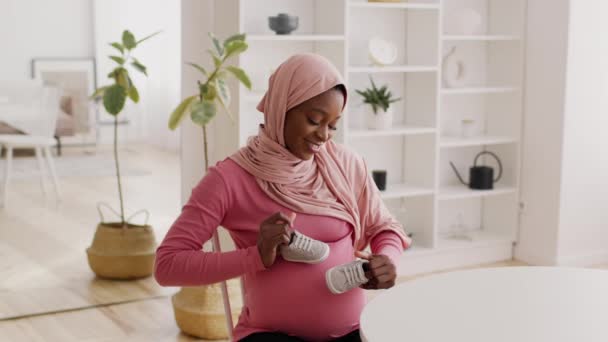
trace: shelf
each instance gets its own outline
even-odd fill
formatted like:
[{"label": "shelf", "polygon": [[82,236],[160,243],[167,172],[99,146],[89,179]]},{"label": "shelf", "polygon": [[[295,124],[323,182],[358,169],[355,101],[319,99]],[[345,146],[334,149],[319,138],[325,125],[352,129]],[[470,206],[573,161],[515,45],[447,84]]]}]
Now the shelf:
[{"label": "shelf", "polygon": [[428,187],[414,186],[407,184],[387,184],[387,190],[381,192],[381,199],[394,199],[412,197],[434,195],[434,190]]},{"label": "shelf", "polygon": [[443,35],[441,40],[448,41],[516,41],[520,40],[520,37],[516,35]]},{"label": "shelf", "polygon": [[474,190],[467,187],[463,185],[453,185],[451,186],[444,186],[440,188],[438,198],[440,200],[445,200],[466,199],[477,198],[502,195],[511,194],[515,193],[517,189],[514,187],[503,186],[499,185],[495,185],[495,188],[491,190]]},{"label": "shelf", "polygon": [[451,88],[442,88],[440,93],[447,95],[472,94],[480,94],[501,93],[505,93],[514,92],[520,89],[516,87],[503,86],[501,87],[473,87]]},{"label": "shelf", "polygon": [[479,136],[477,137],[466,138],[452,137],[441,137],[440,144],[441,148],[465,147],[472,146],[476,146],[493,145],[502,144],[517,143],[519,139],[515,138],[506,136]]},{"label": "shelf", "polygon": [[263,34],[252,34],[247,36],[247,40],[250,41],[345,41],[345,35],[336,35],[314,34],[297,34],[285,35]]},{"label": "shelf", "polygon": [[393,127],[383,130],[359,129],[350,129],[349,137],[373,137],[392,136],[407,135],[430,134],[434,134],[436,131],[436,129],[431,127],[426,127],[414,126],[402,125]]},{"label": "shelf", "polygon": [[348,68],[348,72],[353,73],[396,73],[419,72],[434,72],[438,71],[438,67],[434,66],[425,66],[403,65],[398,65],[396,66],[351,66]]},{"label": "shelf", "polygon": [[477,230],[466,233],[471,237],[471,240],[461,239],[455,239],[444,236],[438,237],[437,246],[437,250],[447,250],[452,249],[467,248],[499,243],[504,243],[508,244],[512,243],[514,239],[512,235],[504,233],[500,233],[484,230]]},{"label": "shelf", "polygon": [[416,9],[437,10],[440,8],[440,4],[416,3],[409,2],[393,3],[382,3],[360,2],[349,2],[349,6],[353,8],[372,9]]}]

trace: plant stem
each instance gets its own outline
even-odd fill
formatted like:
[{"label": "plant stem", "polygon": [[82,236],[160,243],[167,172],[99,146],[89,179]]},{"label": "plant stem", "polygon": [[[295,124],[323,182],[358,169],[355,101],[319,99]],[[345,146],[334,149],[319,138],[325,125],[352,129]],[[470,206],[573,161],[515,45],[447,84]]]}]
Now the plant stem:
[{"label": "plant stem", "polygon": [[206,125],[203,125],[202,127],[203,133],[204,147],[204,151],[205,169],[205,173],[207,173],[208,169],[208,147],[207,138]]},{"label": "plant stem", "polygon": [[118,141],[117,137],[118,123],[117,115],[115,115],[114,126],[114,155],[118,185],[119,198],[120,202],[121,225],[122,225],[124,229],[126,225],[124,213],[124,209],[122,189],[121,182],[119,166],[118,153]]},{"label": "plant stem", "polygon": [[221,62],[212,73],[208,78],[206,82],[205,81],[205,85],[208,85],[211,80],[213,80],[213,79],[217,73],[218,73],[226,59],[226,57],[224,57],[221,61]]}]

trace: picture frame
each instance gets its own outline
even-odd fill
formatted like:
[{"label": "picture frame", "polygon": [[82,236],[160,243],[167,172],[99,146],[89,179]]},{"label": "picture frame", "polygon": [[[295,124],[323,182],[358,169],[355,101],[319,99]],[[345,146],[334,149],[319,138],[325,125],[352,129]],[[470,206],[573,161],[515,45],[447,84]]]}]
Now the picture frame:
[{"label": "picture frame", "polygon": [[33,58],[31,64],[31,74],[32,78],[41,80],[45,84],[56,86],[61,90],[62,94],[60,105],[63,113],[57,123],[57,138],[64,139],[66,143],[85,143],[89,140],[94,140],[98,114],[96,108],[91,102],[89,97],[95,90],[97,85],[96,74],[96,64],[94,58]]}]

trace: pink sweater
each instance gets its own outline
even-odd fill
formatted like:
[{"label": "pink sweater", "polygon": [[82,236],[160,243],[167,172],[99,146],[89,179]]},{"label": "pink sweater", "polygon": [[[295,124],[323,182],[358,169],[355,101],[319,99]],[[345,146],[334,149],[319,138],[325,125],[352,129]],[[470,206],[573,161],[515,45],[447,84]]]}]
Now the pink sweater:
[{"label": "pink sweater", "polygon": [[[315,265],[287,262],[279,257],[269,269],[264,268],[256,246],[260,222],[279,210],[287,214],[291,211],[272,200],[260,189],[253,177],[232,160],[226,159],[210,169],[208,173],[194,189],[188,202],[157,250],[155,270],[155,278],[161,286],[194,286],[214,283],[243,275],[245,293],[244,306],[233,335],[236,341],[256,332],[278,331],[310,340],[321,341],[342,336],[358,328],[360,315],[366,300],[363,290],[359,288],[340,295],[334,295],[326,288],[325,273],[329,268],[354,260],[353,229],[349,223],[335,218],[298,213],[293,227],[307,236],[330,244],[330,255],[324,262]],[[385,230],[371,239],[371,249],[376,254],[386,254],[397,266],[402,250],[402,243],[397,234]],[[209,240],[218,226],[226,227],[238,250],[219,253],[201,251],[202,245]],[[367,196],[374,196],[375,192],[366,192]],[[360,201],[370,201],[364,197]]]}]

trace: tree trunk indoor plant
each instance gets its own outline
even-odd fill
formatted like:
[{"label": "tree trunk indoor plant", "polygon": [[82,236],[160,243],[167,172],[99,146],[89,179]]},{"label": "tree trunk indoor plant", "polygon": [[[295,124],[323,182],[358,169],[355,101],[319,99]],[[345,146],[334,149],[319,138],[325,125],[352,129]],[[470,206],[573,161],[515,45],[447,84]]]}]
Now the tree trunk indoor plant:
[{"label": "tree trunk indoor plant", "polygon": [[[223,65],[227,60],[240,54],[248,48],[245,35],[241,34],[234,35],[221,42],[210,33],[209,35],[213,43],[214,49],[208,51],[213,60],[214,69],[210,71],[199,65],[192,63],[188,63],[203,74],[205,81],[198,81],[199,94],[188,97],[181,102],[171,115],[169,122],[169,128],[173,130],[178,127],[184,117],[187,113],[194,123],[201,126],[203,135],[204,147],[205,174],[209,166],[208,152],[207,125],[217,114],[217,103],[222,106],[233,121],[234,120],[228,109],[231,99],[230,90],[225,81],[229,75],[235,76],[246,88],[251,89],[251,82],[245,71],[237,67]],[[232,321],[238,319],[242,306],[242,299],[239,282],[236,278],[226,282],[203,286],[183,288],[172,297],[172,302],[176,321],[181,330],[185,333],[205,339],[224,339],[231,336],[231,329],[227,328],[228,324],[233,327]],[[213,251],[220,252],[219,239],[216,232],[213,236]],[[227,316],[228,307],[231,307],[231,316]],[[228,298],[234,299],[232,305]]]},{"label": "tree trunk indoor plant", "polygon": [[131,32],[125,30],[122,35],[122,43],[114,42],[109,44],[120,52],[120,56],[108,56],[119,65],[107,76],[114,80],[114,84],[102,87],[96,90],[92,98],[103,100],[103,105],[108,113],[114,116],[114,138],[113,145],[120,209],[118,222],[105,222],[101,210],[102,204],[97,205],[102,220],[98,225],[91,246],[86,250],[89,266],[97,276],[110,279],[135,279],[150,276],[153,271],[156,243],[153,228],[147,224],[141,225],[132,224],[128,222],[130,218],[125,219],[123,195],[118,155],[117,131],[118,127],[118,116],[123,109],[128,98],[135,103],[139,102],[139,94],[129,75],[127,68],[127,63],[140,72],[147,76],[146,67],[131,55],[132,51],[144,41],[157,34],[156,33],[137,41]]}]

